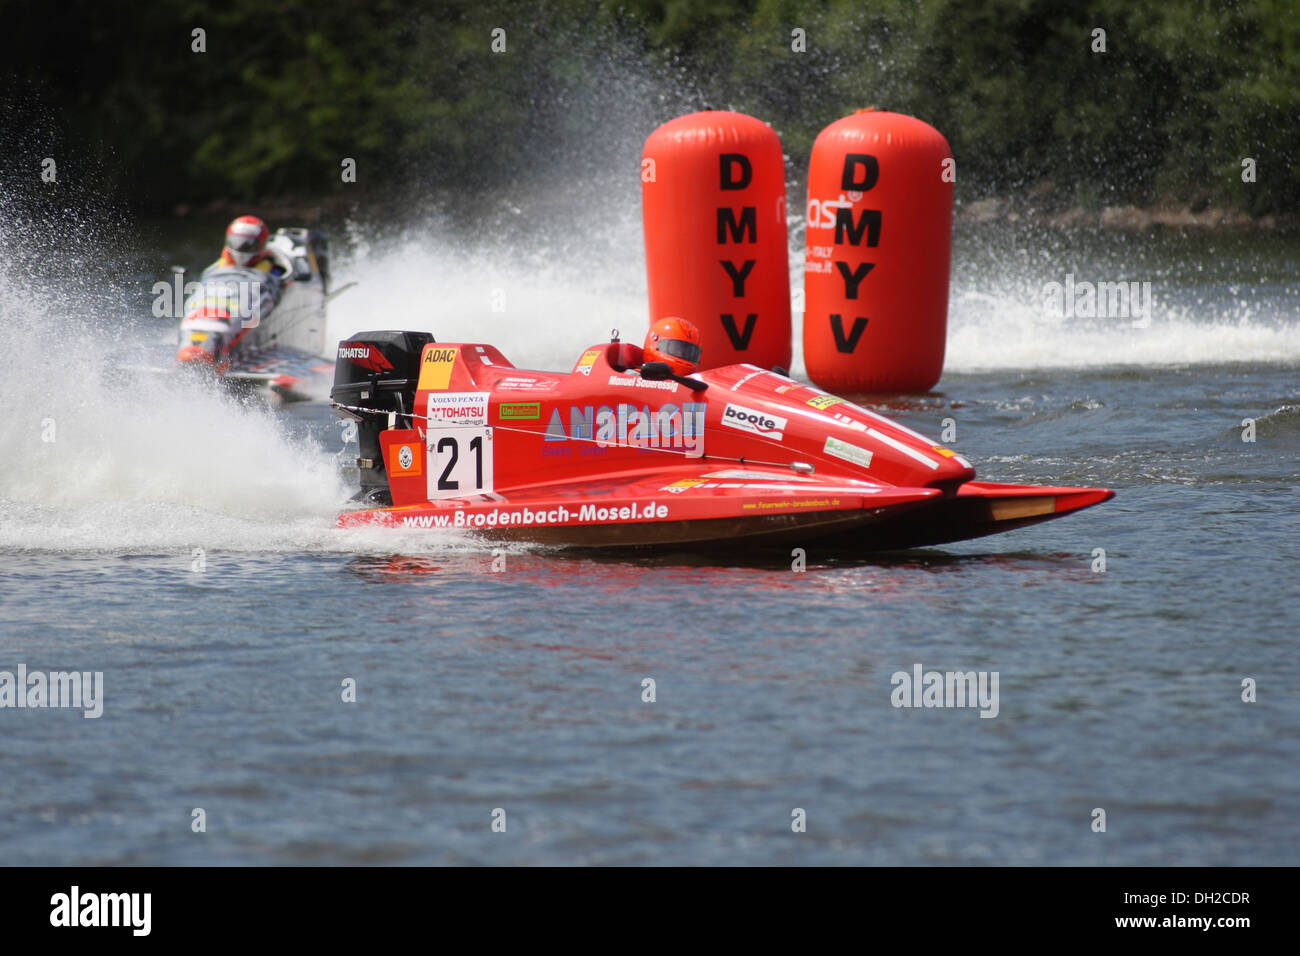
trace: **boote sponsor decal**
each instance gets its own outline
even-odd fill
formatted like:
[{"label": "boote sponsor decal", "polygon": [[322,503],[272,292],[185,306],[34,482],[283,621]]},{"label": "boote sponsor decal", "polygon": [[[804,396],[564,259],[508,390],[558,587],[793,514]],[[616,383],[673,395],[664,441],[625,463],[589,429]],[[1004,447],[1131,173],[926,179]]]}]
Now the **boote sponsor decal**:
[{"label": "boote sponsor decal", "polygon": [[783,439],[783,432],[788,423],[787,419],[764,412],[729,403],[725,408],[722,418],[723,425],[778,441]]}]

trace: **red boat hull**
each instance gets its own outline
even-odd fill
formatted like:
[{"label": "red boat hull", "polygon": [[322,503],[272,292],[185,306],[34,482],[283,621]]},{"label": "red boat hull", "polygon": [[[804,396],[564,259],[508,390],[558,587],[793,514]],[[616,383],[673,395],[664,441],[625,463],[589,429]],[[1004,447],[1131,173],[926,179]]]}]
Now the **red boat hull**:
[{"label": "red boat hull", "polygon": [[[744,365],[711,370],[692,380],[645,379],[636,371],[640,350],[617,343],[588,349],[570,374],[517,371],[491,346],[427,344],[421,350],[417,380],[389,413],[336,401],[337,408],[371,427],[383,460],[368,463],[382,472],[392,504],[341,514],[342,526],[374,525],[474,533],[494,539],[580,547],[700,547],[737,549],[811,543],[865,551],[919,547],[978,537],[1060,517],[1114,497],[1110,490],[998,484],[974,481],[974,468],[960,455],[867,409],[780,374]],[[353,394],[382,393],[375,348],[355,340],[341,344],[335,394],[346,360],[364,365],[368,377]]]}]

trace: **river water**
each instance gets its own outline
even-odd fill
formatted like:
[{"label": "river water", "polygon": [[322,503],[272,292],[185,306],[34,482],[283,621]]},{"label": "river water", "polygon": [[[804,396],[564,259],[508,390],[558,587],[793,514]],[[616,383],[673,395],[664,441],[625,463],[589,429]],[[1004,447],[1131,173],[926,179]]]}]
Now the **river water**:
[{"label": "river water", "polygon": [[[1118,498],[1075,517],[978,541],[862,560],[810,553],[803,573],[783,561],[701,559],[689,554],[617,560],[487,544],[432,531],[338,531],[333,520],[349,493],[339,467],[348,454],[339,423],[323,402],[271,408],[168,383],[125,389],[103,370],[103,346],[159,339],[143,290],[170,260],[200,267],[218,243],[221,223],[142,228],[142,268],[90,282],[9,256],[0,277],[6,419],[0,426],[0,669],[103,672],[102,717],[55,709],[0,709],[0,858],[11,864],[509,863],[514,864],[1295,864],[1300,843],[1300,694],[1297,480],[1300,475],[1300,242],[1269,236],[1072,234],[964,224],[956,236],[947,370],[935,393],[878,406],[907,426],[948,439],[989,480],[1110,486]],[[523,247],[507,228],[490,240],[445,239],[436,227],[380,235],[354,223],[334,223],[337,281],[361,281],[332,306],[331,339],[368,327],[431,328],[442,341],[491,341],[520,367],[562,367],[616,325],[634,339],[644,327],[644,278],[635,218],[582,242]],[[998,711],[893,707],[893,674],[922,670],[997,672]],[[1059,317],[1043,308],[1042,285],[1072,281],[1151,281],[1153,304],[1146,316]],[[94,235],[77,248],[93,260]]]}]

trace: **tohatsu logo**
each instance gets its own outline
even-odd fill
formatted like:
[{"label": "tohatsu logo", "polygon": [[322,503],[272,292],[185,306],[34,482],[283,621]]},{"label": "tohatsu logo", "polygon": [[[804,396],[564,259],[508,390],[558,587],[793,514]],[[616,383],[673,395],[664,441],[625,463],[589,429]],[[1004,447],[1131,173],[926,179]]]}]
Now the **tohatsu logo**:
[{"label": "tohatsu logo", "polygon": [[378,372],[391,370],[393,366],[378,349],[369,344],[354,344],[340,343],[338,350],[338,358],[347,360],[370,371]]},{"label": "tohatsu logo", "polygon": [[723,425],[778,441],[783,439],[783,432],[788,423],[786,418],[728,403],[721,419]]}]

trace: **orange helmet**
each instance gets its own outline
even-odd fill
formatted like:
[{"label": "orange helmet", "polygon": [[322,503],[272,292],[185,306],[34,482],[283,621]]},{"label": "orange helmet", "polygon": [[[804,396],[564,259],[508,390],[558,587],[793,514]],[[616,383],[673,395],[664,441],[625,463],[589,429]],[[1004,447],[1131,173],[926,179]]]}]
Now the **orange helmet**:
[{"label": "orange helmet", "polygon": [[269,233],[268,228],[260,218],[253,216],[241,216],[231,222],[226,232],[225,243],[225,250],[230,259],[239,266],[247,266],[259,260],[264,255]]},{"label": "orange helmet", "polygon": [[215,359],[213,353],[199,345],[191,344],[181,348],[176,356],[176,361],[183,366],[190,367],[201,367],[205,364],[209,366],[215,366]]},{"label": "orange helmet", "polygon": [[696,327],[687,320],[677,317],[669,317],[660,320],[652,326],[645,340],[643,351],[643,362],[656,361],[666,363],[676,375],[685,376],[697,372],[701,355],[701,336]]}]

